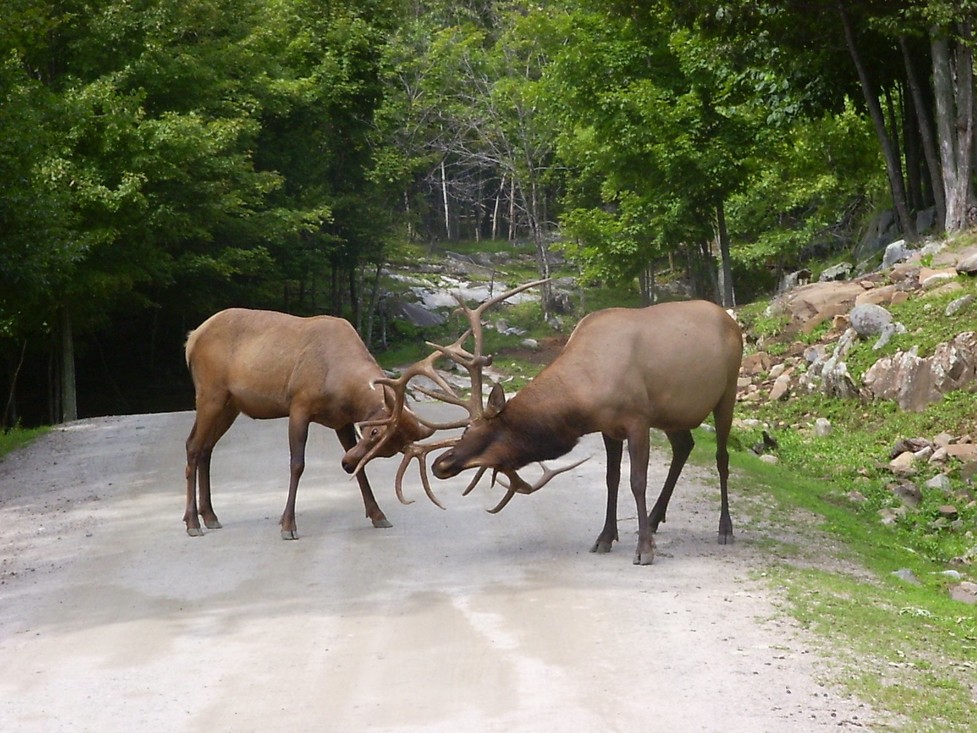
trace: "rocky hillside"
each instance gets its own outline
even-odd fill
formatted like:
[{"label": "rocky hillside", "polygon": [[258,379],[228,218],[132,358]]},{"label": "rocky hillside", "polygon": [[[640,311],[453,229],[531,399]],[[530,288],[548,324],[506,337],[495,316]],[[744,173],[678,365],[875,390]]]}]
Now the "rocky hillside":
[{"label": "rocky hillside", "polygon": [[[806,271],[788,278],[786,290],[763,308],[746,309],[742,316],[749,337],[740,379],[741,427],[754,428],[761,424],[770,430],[791,428],[822,436],[831,433],[831,422],[812,414],[806,423],[769,425],[748,415],[791,414],[789,402],[815,395],[846,401],[856,413],[885,400],[902,411],[924,413],[933,409],[949,395],[977,391],[977,246],[934,242],[913,250],[900,241],[888,247],[881,268],[855,276],[847,263],[825,270],[817,282],[805,282]],[[901,435],[888,446],[888,455],[864,455],[866,471],[880,469],[891,476],[885,485],[892,498],[878,510],[880,521],[893,524],[925,504],[932,515],[926,531],[950,531],[969,539],[970,549],[954,557],[954,565],[972,567],[977,560],[977,545],[973,541],[977,502],[971,478],[977,474],[977,423],[955,420],[953,425],[934,429],[930,435]],[[977,602],[977,585],[964,582],[961,599]],[[778,460],[768,444],[755,448],[768,461]],[[848,497],[855,504],[865,499],[856,489]]]}]

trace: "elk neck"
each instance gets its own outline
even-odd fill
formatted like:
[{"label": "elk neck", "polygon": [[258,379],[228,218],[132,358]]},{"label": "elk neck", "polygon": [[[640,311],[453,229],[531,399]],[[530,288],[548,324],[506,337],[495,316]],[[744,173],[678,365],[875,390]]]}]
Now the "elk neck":
[{"label": "elk neck", "polygon": [[591,431],[584,413],[573,398],[572,392],[562,388],[558,381],[536,379],[509,400],[504,410],[497,419],[502,420],[506,428],[507,446],[513,468],[519,468],[532,462],[555,459],[571,451],[583,435]]}]

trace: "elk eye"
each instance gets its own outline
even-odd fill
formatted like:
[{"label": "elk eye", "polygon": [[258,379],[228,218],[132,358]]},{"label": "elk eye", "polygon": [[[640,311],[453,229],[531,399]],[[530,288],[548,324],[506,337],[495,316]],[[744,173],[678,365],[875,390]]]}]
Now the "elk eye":
[{"label": "elk eye", "polygon": [[374,427],[371,433],[371,437],[376,437],[378,436],[380,432],[379,428]]}]

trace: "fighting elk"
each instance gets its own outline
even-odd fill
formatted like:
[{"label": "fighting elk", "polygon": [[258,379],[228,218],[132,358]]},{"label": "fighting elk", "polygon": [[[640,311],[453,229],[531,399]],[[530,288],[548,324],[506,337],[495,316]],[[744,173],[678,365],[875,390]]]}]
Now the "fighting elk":
[{"label": "fighting elk", "polygon": [[[572,465],[555,471],[546,468],[535,484],[529,485],[516,471],[532,462],[556,458],[569,452],[584,434],[601,432],[607,456],[606,483],[608,491],[605,524],[590,551],[605,553],[618,538],[616,509],[624,441],[628,442],[631,487],[638,515],[638,540],[634,564],[651,564],[654,551],[653,534],[665,519],[668,502],[693,445],[692,430],[712,412],[715,424],[721,497],[719,543],[731,542],[733,533],[727,498],[728,443],[742,353],[742,331],[721,307],[703,300],[661,304],[642,309],[612,308],[590,314],[579,323],[561,354],[508,402],[500,385],[494,385],[486,407],[473,413],[465,433],[434,461],[431,471],[442,480],[474,467],[479,470],[467,493],[487,468],[508,478],[506,495],[491,512],[500,511],[516,493],[532,493]],[[645,509],[650,428],[662,429],[672,446],[672,459],[661,493],[650,514]]]},{"label": "fighting elk", "polygon": [[[416,386],[417,391],[441,401],[463,408],[468,412],[469,417],[446,423],[430,421],[416,414],[416,420],[432,431],[465,427],[473,420],[481,417],[483,409],[482,400],[483,368],[492,364],[492,356],[483,354],[484,337],[481,317],[488,309],[524,291],[550,281],[544,279],[527,283],[490,298],[474,309],[470,308],[458,294],[454,296],[461,310],[467,315],[470,326],[456,341],[447,346],[426,342],[434,350],[430,355],[407,368],[397,379],[380,377],[374,381],[390,388],[397,397],[389,415],[357,424],[359,429],[367,428],[357,444],[348,450],[341,462],[347,471],[358,475],[365,465],[376,456],[397,432],[389,430],[391,425],[396,426],[405,407],[407,387],[410,381],[419,376],[427,377],[439,388],[434,390]],[[440,508],[445,509],[431,489],[426,467],[426,455],[434,450],[454,445],[457,437],[425,444],[413,443],[402,448],[404,456],[396,475],[395,488],[398,499],[405,504],[413,503],[404,498],[402,487],[403,478],[411,461],[417,458],[423,487],[428,498]],[[458,396],[435,368],[435,364],[445,356],[465,368],[469,375],[471,388],[467,399]],[[485,470],[478,472],[464,494],[470,493]],[[474,353],[468,352],[463,346],[470,336],[474,341]]]},{"label": "fighting elk", "polygon": [[[233,308],[216,313],[188,335],[186,357],[196,391],[196,417],[187,441],[187,490],[184,520],[189,536],[201,536],[200,516],[208,529],[221,528],[211,502],[210,466],[213,448],[241,412],[255,419],[288,417],[290,477],[287,501],[280,522],[282,539],[296,539],[295,504],[298,483],[303,472],[309,425],[314,422],[335,430],[344,449],[349,450],[356,442],[355,423],[389,417],[394,407],[386,405],[387,389],[372,384],[384,375],[353,327],[346,320],[325,316],[302,318],[276,312]],[[386,458],[434,432],[418,423],[413,413],[400,405],[387,439],[377,452]],[[377,527],[391,527],[376,501],[365,473],[356,474],[368,519]],[[195,494],[199,476],[199,507]]]}]

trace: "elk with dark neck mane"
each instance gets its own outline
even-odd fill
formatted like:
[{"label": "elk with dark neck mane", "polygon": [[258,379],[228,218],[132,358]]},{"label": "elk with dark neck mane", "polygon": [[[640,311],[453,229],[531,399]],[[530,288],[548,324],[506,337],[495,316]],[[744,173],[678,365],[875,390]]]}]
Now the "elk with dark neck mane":
[{"label": "elk with dark neck mane", "polygon": [[[551,459],[569,452],[584,434],[601,432],[607,455],[606,481],[608,494],[605,524],[591,551],[607,553],[618,538],[616,509],[624,441],[628,442],[631,487],[638,514],[638,541],[634,563],[651,564],[654,552],[653,534],[664,520],[671,494],[693,446],[692,430],[712,413],[715,423],[721,498],[719,542],[732,541],[732,524],[728,507],[728,442],[742,354],[742,330],[721,307],[703,300],[661,304],[642,309],[613,308],[596,312],[581,320],[561,354],[520,392],[507,401],[501,387],[496,385],[482,414],[473,417],[461,438],[433,462],[432,471],[439,478],[450,478],[469,468],[490,469],[509,478],[508,492],[495,511],[502,508],[514,493],[533,493],[556,474],[548,470],[543,480],[530,487],[515,471],[532,462]],[[650,514],[645,507],[651,428],[663,430],[672,446],[672,460],[660,495]]]}]

